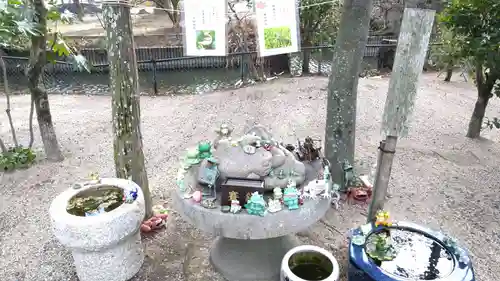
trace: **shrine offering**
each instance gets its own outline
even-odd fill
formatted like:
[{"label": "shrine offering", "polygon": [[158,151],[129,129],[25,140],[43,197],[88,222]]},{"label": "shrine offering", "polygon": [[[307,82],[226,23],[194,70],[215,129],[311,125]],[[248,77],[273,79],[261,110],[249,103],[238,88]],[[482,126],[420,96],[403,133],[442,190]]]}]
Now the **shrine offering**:
[{"label": "shrine offering", "polygon": [[228,178],[221,184],[221,193],[222,191],[221,200],[221,205],[234,205],[236,200],[240,206],[245,206],[254,192],[262,191],[264,187],[264,182],[258,179],[236,178]]},{"label": "shrine offering", "polygon": [[257,30],[259,45],[259,50],[260,56],[268,56],[280,54],[298,52],[299,50],[299,37],[298,24],[299,20],[298,13],[298,8],[295,0],[260,0],[255,3],[257,26]]},{"label": "shrine offering", "polygon": [[184,11],[183,15],[184,27],[184,47],[185,55],[190,56],[225,56],[227,50],[226,37],[227,33],[226,28],[227,1],[223,0],[202,1],[190,0],[184,0]]}]

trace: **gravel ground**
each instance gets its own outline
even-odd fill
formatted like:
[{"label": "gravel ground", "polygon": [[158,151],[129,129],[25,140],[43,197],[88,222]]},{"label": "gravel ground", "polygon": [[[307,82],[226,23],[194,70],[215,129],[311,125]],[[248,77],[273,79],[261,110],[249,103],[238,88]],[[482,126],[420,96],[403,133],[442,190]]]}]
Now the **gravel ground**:
[{"label": "gravel ground", "polygon": [[[421,84],[410,135],[399,143],[393,170],[391,185],[392,198],[387,206],[397,220],[409,220],[445,230],[460,239],[472,252],[479,280],[492,281],[500,280],[500,258],[497,254],[500,250],[500,227],[497,219],[500,214],[500,195],[494,192],[500,185],[495,175],[499,173],[500,147],[497,143],[500,135],[495,130],[482,133],[488,139],[470,140],[464,137],[467,122],[475,100],[475,91],[472,85],[459,81],[446,84],[437,79],[435,74],[425,74]],[[58,136],[67,159],[60,163],[49,163],[42,160],[30,169],[1,175],[0,188],[0,280],[61,281],[76,280],[70,254],[61,247],[51,234],[47,211],[52,198],[75,181],[87,177],[91,171],[98,171],[103,176],[113,176],[110,98],[103,96],[51,96],[51,107]],[[322,136],[324,128],[326,77],[283,79],[243,89],[196,96],[158,97],[142,97],[142,105],[144,142],[148,173],[155,200],[169,205],[169,193],[174,187],[174,179],[179,155],[185,148],[201,140],[213,137],[212,129],[220,122],[229,122],[241,131],[255,123],[270,126],[274,134],[290,141],[307,136]],[[208,246],[212,237],[203,234],[185,223],[173,212],[167,229],[155,237],[145,238],[146,262],[135,280],[222,280],[209,266],[207,259]],[[370,164],[375,162],[381,119],[388,83],[388,78],[360,79],[357,125],[357,158]],[[331,210],[324,219],[307,231],[297,234],[304,243],[316,244],[331,249],[344,268],[346,247],[345,234],[349,228],[363,222],[366,207],[342,204],[339,211]],[[27,142],[27,116],[29,105],[29,96],[17,96],[12,99],[14,118],[20,139]],[[2,115],[0,126],[0,135],[5,140],[9,139],[7,119]],[[493,101],[489,106],[488,116],[500,116],[498,101]],[[35,142],[39,150],[41,143],[38,137]],[[5,103],[0,103],[0,111],[4,111]]]}]

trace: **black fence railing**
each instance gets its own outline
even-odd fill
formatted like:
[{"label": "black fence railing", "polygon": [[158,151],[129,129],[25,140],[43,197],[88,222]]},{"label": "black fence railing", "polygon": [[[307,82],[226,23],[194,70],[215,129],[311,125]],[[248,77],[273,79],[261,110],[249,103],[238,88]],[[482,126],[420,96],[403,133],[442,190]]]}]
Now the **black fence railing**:
[{"label": "black fence railing", "polygon": [[[330,71],[333,46],[314,46],[312,47],[303,47],[301,53],[263,57],[259,57],[256,52],[238,53],[233,53],[223,57],[186,57],[182,55],[182,48],[173,47],[157,48],[141,48],[137,49],[140,91],[145,94],[175,94],[200,93],[234,87],[250,80],[286,73],[297,75],[302,73],[302,69],[306,69],[309,74],[327,75]],[[76,70],[70,62],[60,61],[45,66],[42,78],[43,85],[50,93],[67,94],[85,94],[90,95],[107,94],[109,90],[109,68],[106,51],[101,49],[87,49],[81,51],[91,65],[89,73]],[[29,58],[20,56],[4,56],[9,85],[12,93],[27,93],[27,79],[25,74]],[[369,40],[365,50],[365,59],[371,68],[375,68],[380,49],[388,47],[394,48],[394,44],[373,43]],[[309,67],[303,68],[303,58],[307,52],[309,59]],[[3,84],[2,78],[0,84]]]}]

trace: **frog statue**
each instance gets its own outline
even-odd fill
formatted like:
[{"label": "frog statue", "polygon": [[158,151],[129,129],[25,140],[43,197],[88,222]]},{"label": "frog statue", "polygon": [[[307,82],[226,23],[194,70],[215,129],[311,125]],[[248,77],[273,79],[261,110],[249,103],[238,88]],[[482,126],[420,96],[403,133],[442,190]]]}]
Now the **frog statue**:
[{"label": "frog statue", "polygon": [[232,177],[257,178],[264,180],[265,186],[275,188],[273,187],[285,188],[289,180],[292,180],[299,185],[305,181],[306,171],[304,164],[298,161],[292,153],[275,141],[271,134],[263,126],[257,125],[248,130],[239,140],[233,141],[222,139],[217,142],[213,147],[217,147],[213,154],[219,161],[218,167],[222,178]]},{"label": "frog statue", "polygon": [[258,192],[254,192],[250,198],[250,199],[245,205],[246,211],[247,209],[248,214],[253,215],[263,216],[267,213],[266,204],[265,200],[264,200],[262,194],[261,196]]}]

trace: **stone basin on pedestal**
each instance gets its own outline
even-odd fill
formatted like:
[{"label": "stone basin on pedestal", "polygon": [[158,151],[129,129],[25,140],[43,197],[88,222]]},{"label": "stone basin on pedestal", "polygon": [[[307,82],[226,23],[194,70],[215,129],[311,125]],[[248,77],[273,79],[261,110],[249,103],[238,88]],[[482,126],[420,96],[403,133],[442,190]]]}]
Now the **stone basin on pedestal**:
[{"label": "stone basin on pedestal", "polygon": [[[279,280],[281,262],[286,253],[298,244],[295,238],[291,235],[306,229],[323,217],[331,205],[329,199],[307,200],[296,210],[283,210],[276,213],[268,213],[264,216],[248,215],[245,210],[238,214],[222,213],[219,205],[214,209],[207,209],[190,199],[183,199],[184,193],[177,189],[175,193],[174,203],[177,211],[181,214],[183,218],[199,229],[218,237],[214,242],[210,252],[210,260],[215,269],[229,281],[268,281]],[[196,178],[195,174],[196,167],[192,167],[185,176],[185,185],[195,184]],[[318,160],[317,165],[306,164],[306,179],[313,179],[316,174],[314,167],[320,167]]]},{"label": "stone basin on pedestal", "polygon": [[[198,144],[198,149],[189,150],[178,173],[177,184],[181,187],[175,191],[174,201],[177,210],[185,219],[199,229],[217,236],[210,251],[210,260],[215,269],[230,281],[279,281],[281,263],[285,254],[297,244],[292,234],[305,230],[324,216],[331,205],[329,199],[307,200],[298,209],[290,210],[285,209],[274,213],[269,212],[263,216],[251,215],[244,210],[237,214],[221,212],[221,187],[218,183],[228,179],[239,180],[251,179],[259,181],[264,185],[256,186],[252,193],[257,192],[265,197],[276,188],[285,188],[289,183],[295,191],[294,186],[301,187],[313,180],[317,180],[320,172],[323,168],[323,159],[305,163],[298,161],[294,154],[277,141],[273,137],[264,127],[257,125],[246,132],[242,137],[233,139],[229,136],[232,130],[224,125],[217,131],[219,135],[213,143],[213,149],[209,152]],[[186,195],[194,195],[194,191],[201,191],[200,182],[206,185],[207,181],[213,190],[217,190],[214,209],[205,208],[191,199],[186,199]],[[213,162],[217,165],[218,182],[213,176],[215,173]],[[296,198],[286,197],[292,205],[297,203]],[[207,161],[213,164],[208,165]]]}]

